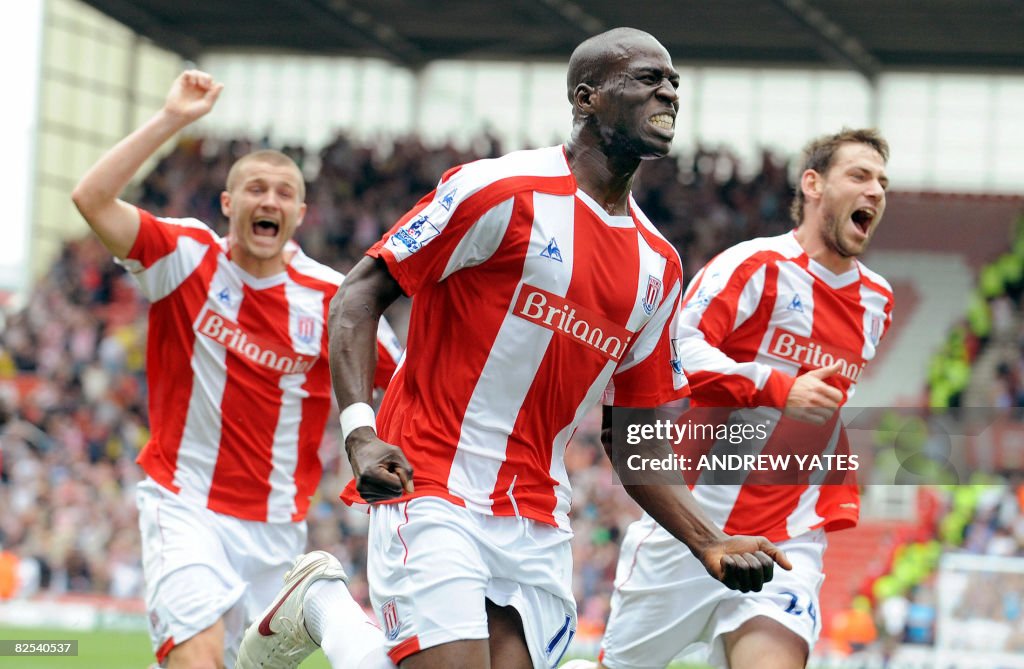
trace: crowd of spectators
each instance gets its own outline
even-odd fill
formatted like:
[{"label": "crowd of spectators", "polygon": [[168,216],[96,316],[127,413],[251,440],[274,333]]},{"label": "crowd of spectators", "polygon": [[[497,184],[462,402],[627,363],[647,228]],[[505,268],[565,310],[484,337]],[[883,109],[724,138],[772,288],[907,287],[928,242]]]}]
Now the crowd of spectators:
[{"label": "crowd of spectators", "polygon": [[[943,347],[933,356],[928,374],[929,405],[935,408],[977,406],[994,410],[1017,421],[1024,420],[1024,359],[1024,214],[1018,218],[1009,251],[980,268],[977,278],[977,285],[967,304],[965,319],[951,330]],[[975,397],[965,397],[973,380],[981,392]],[[985,364],[976,364],[985,353],[993,353]]]},{"label": "crowd of spectators", "polygon": [[944,555],[954,554],[975,557],[944,564],[939,560],[917,560],[929,552],[927,544],[905,545],[901,556],[894,561],[893,569],[884,588],[874,587],[876,632],[869,635],[876,648],[890,655],[902,644],[938,647],[938,652],[959,651],[1018,654],[1024,650],[1024,480],[1019,473],[1008,472],[999,483],[937,487],[924,491],[934,504],[933,522],[922,521],[922,528],[931,539],[928,544],[942,545]]},{"label": "crowd of spectators", "polygon": [[948,618],[944,628],[937,629],[937,640],[941,646],[953,649],[1021,655],[1024,651],[1024,512],[1024,476],[1019,471],[1007,473],[1004,484],[979,487],[975,503],[960,537],[956,537],[960,553],[979,556],[972,568],[959,567],[941,573],[920,596],[933,603],[938,598],[935,589],[943,589],[948,601],[943,607]]},{"label": "crowd of spectators", "polygon": [[[133,489],[141,474],[134,460],[147,439],[145,371],[146,307],[130,279],[82,224],[83,239],[69,242],[46,276],[36,283],[23,309],[7,315],[0,339],[0,406],[4,411],[0,448],[0,556],[0,571],[16,569],[19,594],[76,592],[138,598],[142,591],[140,549]],[[308,212],[297,237],[308,254],[345,272],[411,204],[433,187],[445,169],[471,159],[500,155],[499,143],[486,135],[463,150],[450,145],[432,148],[412,136],[387,145],[359,143],[341,135],[315,155],[294,147],[284,148],[301,166],[308,180]],[[755,174],[746,178],[737,159],[726,151],[699,149],[693,154],[646,163],[634,190],[641,207],[681,252],[689,277],[715,253],[743,239],[786,231],[791,190],[785,163],[766,152]],[[613,478],[598,439],[599,415],[596,411],[580,426],[566,459],[574,487],[575,589],[580,605],[581,629],[604,624],[621,536],[639,512]],[[177,145],[127,198],[162,216],[197,216],[223,234],[226,228],[218,198],[233,160],[266,142],[186,138]],[[334,427],[329,427],[321,449],[326,474],[309,513],[311,547],[329,549],[346,563],[356,597],[366,600],[364,569],[367,514],[344,507],[336,497],[350,475]],[[404,334],[402,306],[392,318],[400,335]]]}]

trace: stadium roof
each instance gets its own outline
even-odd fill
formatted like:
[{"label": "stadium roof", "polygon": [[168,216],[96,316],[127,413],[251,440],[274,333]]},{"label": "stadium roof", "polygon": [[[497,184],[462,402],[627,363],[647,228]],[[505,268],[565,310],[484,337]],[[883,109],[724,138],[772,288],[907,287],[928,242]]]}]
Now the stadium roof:
[{"label": "stadium roof", "polygon": [[382,57],[415,69],[437,59],[566,60],[573,47],[587,36],[615,26],[627,25],[651,31],[667,46],[677,63],[847,68],[871,78],[890,70],[1024,72],[1024,0],[635,0],[363,0],[208,0],[184,3],[179,0],[86,0],[89,4],[163,46],[194,60],[206,51],[251,49]]}]

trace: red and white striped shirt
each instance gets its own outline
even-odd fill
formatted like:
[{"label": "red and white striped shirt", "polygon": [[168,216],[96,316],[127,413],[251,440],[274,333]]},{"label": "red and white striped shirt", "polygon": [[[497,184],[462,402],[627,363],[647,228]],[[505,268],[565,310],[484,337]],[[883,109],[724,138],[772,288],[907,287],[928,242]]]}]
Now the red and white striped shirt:
[{"label": "red and white striped shirt", "polygon": [[[139,235],[123,264],[131,271],[151,305],[147,349],[149,408],[152,436],[137,461],[153,480],[184,498],[223,514],[254,521],[287,522],[303,520],[322,473],[318,452],[331,402],[325,326],[329,304],[344,276],[308,258],[292,241],[287,249],[295,252],[285,271],[271,277],[255,278],[230,261],[228,242],[197,219],[159,219],[141,209]],[[384,320],[378,333],[379,359],[376,382],[384,387],[397,364],[402,348]]]},{"label": "red and white striped shirt", "polygon": [[[706,265],[689,284],[680,318],[680,355],[692,392],[692,407],[763,408],[735,413],[732,419],[750,423],[769,417],[767,439],[756,445],[763,455],[778,455],[810,447],[812,453],[825,454],[848,452],[846,436],[838,416],[822,427],[778,417],[797,375],[841,361],[844,368],[826,381],[843,391],[843,404],[854,393],[857,381],[891,322],[893,292],[886,280],[858,262],[852,270],[838,276],[806,255],[792,232],[775,237],[754,239],[729,248]],[[706,474],[697,479],[694,494],[715,522],[729,534],[761,535],[776,542],[822,527],[830,531],[855,525],[859,515],[859,495],[851,477],[833,470],[822,478],[809,477],[808,483],[788,485],[700,485]],[[691,446],[702,453],[735,451],[735,445],[710,440]],[[709,414],[695,411],[698,420]],[[843,480],[840,485],[819,485]]]},{"label": "red and white striped shirt", "polygon": [[[587,411],[601,400],[616,406],[653,407],[686,395],[685,379],[671,346],[682,288],[679,256],[630,200],[631,216],[611,216],[578,188],[561,147],[549,147],[455,167],[368,252],[383,259],[404,291],[414,297],[405,358],[384,398],[378,418],[381,438],[400,447],[414,468],[415,495],[438,496],[481,513],[528,518],[567,529],[570,487],[563,461],[564,447]],[[342,498],[358,501],[351,484]]]}]

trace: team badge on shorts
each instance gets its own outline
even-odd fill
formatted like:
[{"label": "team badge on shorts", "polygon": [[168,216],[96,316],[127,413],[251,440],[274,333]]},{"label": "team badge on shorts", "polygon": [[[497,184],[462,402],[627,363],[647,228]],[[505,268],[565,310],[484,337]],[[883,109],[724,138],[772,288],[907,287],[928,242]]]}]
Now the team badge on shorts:
[{"label": "team badge on shorts", "polygon": [[149,617],[150,629],[158,636],[164,636],[165,627],[162,622],[158,613],[154,610],[149,613]]},{"label": "team badge on shorts", "polygon": [[395,597],[386,601],[382,606],[382,620],[386,637],[390,641],[396,640],[401,630],[401,622],[399,618]]}]

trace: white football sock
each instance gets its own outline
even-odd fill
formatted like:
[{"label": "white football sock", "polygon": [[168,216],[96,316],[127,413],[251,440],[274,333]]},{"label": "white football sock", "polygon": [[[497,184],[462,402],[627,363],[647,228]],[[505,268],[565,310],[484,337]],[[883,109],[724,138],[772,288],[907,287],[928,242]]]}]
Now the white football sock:
[{"label": "white football sock", "polygon": [[319,644],[334,669],[354,667],[358,669],[395,669],[394,665],[385,653],[383,633],[366,615],[362,609],[353,599],[344,582],[333,579],[322,579],[313,583],[306,592],[303,604],[303,612],[306,628],[313,640]]}]

